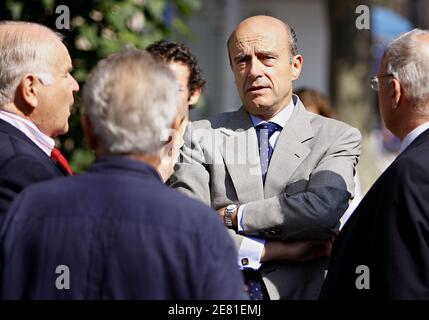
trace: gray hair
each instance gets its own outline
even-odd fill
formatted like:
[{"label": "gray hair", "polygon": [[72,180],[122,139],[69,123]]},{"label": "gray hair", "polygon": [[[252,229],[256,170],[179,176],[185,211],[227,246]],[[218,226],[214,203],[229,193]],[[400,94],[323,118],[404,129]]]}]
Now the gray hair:
[{"label": "gray hair", "polygon": [[174,118],[178,111],[176,100],[178,85],[172,73],[163,65],[153,59],[149,53],[134,49],[126,48],[100,61],[91,73],[83,89],[83,99],[85,110],[89,117],[93,131],[103,151],[112,154],[156,154],[164,144],[163,137],[170,128]]},{"label": "gray hair", "polygon": [[416,113],[428,113],[429,110],[425,110],[424,105],[429,98],[429,46],[420,39],[422,36],[429,37],[429,31],[419,29],[415,29],[402,35],[391,43],[388,47],[384,55],[386,66],[386,70],[387,74],[391,74],[398,79],[400,83],[407,95],[414,103]]},{"label": "gray hair", "polygon": [[44,84],[48,85],[52,83],[52,71],[50,70],[49,55],[52,51],[51,48],[55,45],[55,41],[52,41],[53,38],[61,42],[63,36],[40,24],[25,22],[3,21],[0,25],[0,107],[13,101],[16,89],[23,76],[27,73],[34,73]]},{"label": "gray hair", "polygon": [[288,33],[289,44],[290,52],[291,56],[293,57],[298,54],[298,46],[297,44],[298,42],[295,30],[289,25],[287,23],[286,25]]}]

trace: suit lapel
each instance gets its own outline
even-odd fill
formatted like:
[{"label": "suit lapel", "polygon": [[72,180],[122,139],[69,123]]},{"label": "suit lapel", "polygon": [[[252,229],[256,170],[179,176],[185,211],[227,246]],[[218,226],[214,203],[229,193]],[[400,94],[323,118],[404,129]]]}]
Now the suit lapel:
[{"label": "suit lapel", "polygon": [[32,153],[34,157],[38,157],[43,163],[49,164],[58,171],[59,174],[68,176],[68,174],[58,165],[39,147],[28,137],[22,132],[10,124],[0,118],[0,132],[3,132],[8,135],[12,136],[17,139],[22,143],[33,150],[34,152]]},{"label": "suit lapel", "polygon": [[1,119],[0,120],[0,131],[1,131],[18,139],[29,146],[29,147],[33,148],[35,152],[42,156],[43,158],[50,159],[49,156],[46,155],[41,148],[36,145],[33,141],[22,132],[7,122]]},{"label": "suit lapel", "polygon": [[242,203],[263,199],[263,188],[261,176],[260,162],[256,132],[251,123],[249,116],[243,107],[241,108],[232,115],[226,126],[220,129],[223,141],[220,147],[220,152],[228,172],[232,180],[239,202]]},{"label": "suit lapel", "polygon": [[220,129],[223,141],[220,146],[220,152],[226,167],[230,175],[240,203],[245,203],[271,197],[279,194],[279,190],[283,190],[292,175],[309,154],[311,150],[302,143],[314,137],[314,134],[310,122],[311,115],[305,109],[299,99],[292,115],[279,136],[273,152],[264,187],[262,182],[258,144],[256,132],[246,111],[242,107],[234,113],[225,127]]},{"label": "suit lapel", "polygon": [[292,175],[302,162],[306,158],[310,152],[309,148],[302,143],[310,139],[314,136],[310,121],[310,116],[300,101],[298,100],[293,113],[290,119],[286,124],[279,136],[275,147],[273,153],[267,173],[264,190],[264,197],[268,198],[279,194],[279,190],[283,190]]}]

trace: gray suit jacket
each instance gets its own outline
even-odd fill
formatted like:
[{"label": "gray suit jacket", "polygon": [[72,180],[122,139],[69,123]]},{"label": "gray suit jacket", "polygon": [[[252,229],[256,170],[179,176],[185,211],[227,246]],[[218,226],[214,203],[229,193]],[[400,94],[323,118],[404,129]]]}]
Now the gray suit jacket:
[{"label": "gray suit jacket", "polygon": [[[219,114],[210,121],[204,120],[192,123],[187,129],[180,161],[176,164],[175,172],[170,181],[173,187],[217,209],[232,203],[246,204],[243,217],[244,234],[283,240],[319,239],[323,240],[335,235],[339,227],[339,219],[347,208],[349,200],[353,196],[354,184],[353,178],[360,151],[361,136],[358,130],[344,123],[307,112],[298,98],[292,116],[279,135],[271,160],[264,185],[262,181],[256,132],[248,114],[243,108],[233,112]],[[308,262],[276,261],[263,263],[260,270],[271,299],[317,299],[325,276],[328,259],[322,258]],[[244,236],[231,232],[238,249]]]}]

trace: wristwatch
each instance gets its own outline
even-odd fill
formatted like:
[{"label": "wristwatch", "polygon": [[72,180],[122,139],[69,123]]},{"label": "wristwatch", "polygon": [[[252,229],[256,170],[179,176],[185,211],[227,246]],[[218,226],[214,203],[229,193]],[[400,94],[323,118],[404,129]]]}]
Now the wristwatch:
[{"label": "wristwatch", "polygon": [[237,210],[238,206],[239,205],[233,204],[231,204],[227,206],[224,211],[224,221],[226,226],[231,229],[235,229],[232,219],[232,214]]}]

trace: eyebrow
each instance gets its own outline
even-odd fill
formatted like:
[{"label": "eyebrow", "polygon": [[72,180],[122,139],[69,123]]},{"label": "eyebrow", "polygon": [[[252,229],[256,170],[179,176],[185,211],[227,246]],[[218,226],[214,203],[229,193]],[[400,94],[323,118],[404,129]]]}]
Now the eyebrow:
[{"label": "eyebrow", "polygon": [[[256,56],[269,56],[278,57],[278,54],[275,54],[274,52],[266,50],[260,50],[256,52]],[[248,58],[252,55],[244,53],[240,53],[236,55],[233,60],[236,62],[239,60]]]},{"label": "eyebrow", "polygon": [[238,62],[240,60],[245,59],[250,57],[250,55],[248,54],[247,54],[242,53],[238,54],[233,58],[234,62]]},{"label": "eyebrow", "polygon": [[274,53],[274,52],[266,50],[258,50],[260,51],[256,52],[257,57],[259,55],[269,56],[273,56],[277,57],[279,55]]}]

